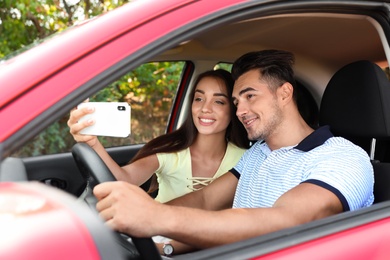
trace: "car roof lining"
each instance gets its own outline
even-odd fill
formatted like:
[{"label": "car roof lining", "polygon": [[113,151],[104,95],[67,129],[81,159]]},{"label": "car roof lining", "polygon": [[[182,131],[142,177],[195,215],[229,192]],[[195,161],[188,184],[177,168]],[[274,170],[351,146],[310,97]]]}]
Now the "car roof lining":
[{"label": "car roof lining", "polygon": [[[381,28],[374,19],[364,15],[318,13],[303,13],[301,14],[277,15],[246,20],[225,25],[203,32],[194,38],[184,42],[178,46],[161,54],[161,59],[165,56],[181,58],[181,53],[188,55],[196,55],[197,59],[225,59],[224,61],[233,61],[237,56],[250,50],[262,48],[278,48],[287,50],[297,53],[301,53],[329,64],[342,62],[347,63],[355,60],[356,52],[362,57],[366,56],[374,62],[383,61],[384,55],[382,40],[379,36],[377,28]],[[337,60],[328,58],[330,53],[334,54],[335,48],[339,55]],[[229,34],[232,30],[235,34]]]},{"label": "car roof lining", "polygon": [[280,14],[257,18],[253,18],[227,24],[210,30],[204,31],[191,39],[183,42],[175,47],[168,50],[158,56],[156,60],[189,60],[193,59],[220,62],[231,62],[246,52],[270,48],[287,50],[293,52],[296,58],[295,70],[297,78],[309,85],[316,101],[320,102],[322,94],[331,76],[344,65],[357,60],[369,60],[387,67],[386,51],[388,53],[387,41],[382,28],[377,21],[367,15],[353,14],[343,14],[311,12],[312,13]]}]

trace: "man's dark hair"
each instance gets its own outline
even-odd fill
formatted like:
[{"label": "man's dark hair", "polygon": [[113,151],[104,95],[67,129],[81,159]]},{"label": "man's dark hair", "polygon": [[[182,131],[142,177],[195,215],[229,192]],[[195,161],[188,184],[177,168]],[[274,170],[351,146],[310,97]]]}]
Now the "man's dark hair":
[{"label": "man's dark hair", "polygon": [[318,127],[318,107],[311,93],[300,83],[299,84],[295,81],[293,69],[292,67],[295,60],[293,54],[289,52],[280,50],[262,50],[264,51],[251,52],[243,55],[234,62],[231,73],[234,80],[236,80],[245,73],[251,70],[257,69],[261,75],[261,79],[267,82],[270,89],[274,91],[285,82],[289,82],[294,88],[293,95],[293,99],[297,106],[300,113],[306,122],[314,129]]},{"label": "man's dark hair", "polygon": [[[281,86],[283,83],[288,82],[293,85],[295,90],[296,84],[294,77],[293,66],[295,60],[293,54],[289,52],[280,50],[261,50],[263,51],[251,52],[247,53],[242,56],[235,61],[232,68],[232,77],[236,80],[242,75],[247,72],[254,69],[258,69],[262,78],[268,83],[271,90],[275,91],[277,87]],[[295,93],[294,95],[294,100],[296,100]]]}]

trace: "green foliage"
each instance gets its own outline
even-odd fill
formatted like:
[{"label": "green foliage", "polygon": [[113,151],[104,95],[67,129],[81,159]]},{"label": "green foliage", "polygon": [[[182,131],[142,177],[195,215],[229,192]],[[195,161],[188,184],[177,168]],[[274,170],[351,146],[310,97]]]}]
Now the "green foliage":
[{"label": "green foliage", "polygon": [[[125,75],[120,79],[106,87],[90,98],[90,101],[101,102],[128,102],[131,106],[131,116],[132,134],[127,138],[98,137],[105,147],[117,146],[131,144],[144,143],[160,135],[165,133],[167,120],[169,116],[170,110],[175,94],[182,70],[184,66],[184,62],[154,62],[144,64]],[[35,156],[45,154],[50,154],[70,151],[75,142],[69,131],[67,124],[69,113],[66,116],[53,124],[37,136],[20,150],[12,155],[18,157]]]},{"label": "green foliage", "polygon": [[182,71],[184,66],[184,62],[155,62],[144,64],[125,75],[120,79],[91,97],[90,101],[128,102],[131,106],[132,112],[132,117],[131,121],[132,127],[132,133],[129,138],[123,139],[104,137],[99,138],[104,146],[114,146],[135,143],[144,143],[160,135],[165,133],[167,121],[180,77]]},{"label": "green foliage", "polygon": [[184,62],[154,62],[144,64],[135,69],[124,76],[119,80],[115,82],[108,87],[101,91],[91,98],[91,101],[125,101],[131,104],[139,104],[146,101],[147,102],[155,103],[161,101],[172,99],[176,90],[180,75],[184,65]]},{"label": "green foliage", "polygon": [[69,117],[69,113],[67,116],[58,121],[54,123],[43,132],[42,132],[31,141],[11,156],[21,157],[32,156],[36,156],[44,154],[48,154],[71,151],[70,150],[74,143],[75,143],[72,136],[69,133],[69,129],[66,124],[67,118]]},{"label": "green foliage", "polygon": [[223,69],[228,71],[231,72],[232,66],[234,64],[230,63],[219,63],[213,68],[216,69]]},{"label": "green foliage", "polygon": [[[132,123],[133,127],[131,137],[126,139],[110,138],[100,138],[104,145],[118,145],[126,143],[143,143],[165,132],[166,122],[173,97],[174,97],[178,81],[180,76],[183,63],[167,63],[159,62],[146,64],[129,73],[92,97],[90,101],[125,101],[130,103],[132,107]],[[0,59],[9,55],[14,55],[24,49],[50,36],[84,20],[105,13],[132,0],[118,0],[114,1],[104,0],[5,0],[0,0]],[[37,136],[13,156],[31,156],[69,151],[74,142],[66,123],[69,115],[66,115]]]},{"label": "green foliage", "polygon": [[40,39],[43,39],[66,28],[86,19],[96,16],[111,10],[130,1],[128,0],[122,0],[112,1],[102,0],[98,1],[94,0],[37,0],[33,1],[29,0],[0,0],[0,58],[29,45]]}]

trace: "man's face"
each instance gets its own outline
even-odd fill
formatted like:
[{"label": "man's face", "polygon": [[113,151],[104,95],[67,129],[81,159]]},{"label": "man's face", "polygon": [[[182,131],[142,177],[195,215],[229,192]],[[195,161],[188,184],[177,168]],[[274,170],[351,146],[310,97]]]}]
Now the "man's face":
[{"label": "man's face", "polygon": [[236,114],[241,122],[242,122],[248,133],[248,138],[251,140],[266,140],[278,127],[282,120],[282,112],[278,104],[276,93],[271,92],[266,81],[261,79],[261,76],[258,70],[252,70],[245,73],[236,80],[233,92],[233,101],[237,108]]}]

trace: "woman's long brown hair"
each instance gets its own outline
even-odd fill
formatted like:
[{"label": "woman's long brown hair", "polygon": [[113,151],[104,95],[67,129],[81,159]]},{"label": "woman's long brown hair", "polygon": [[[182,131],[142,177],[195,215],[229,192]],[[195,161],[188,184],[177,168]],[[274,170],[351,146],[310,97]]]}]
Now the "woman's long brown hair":
[{"label": "woman's long brown hair", "polygon": [[[145,144],[129,163],[131,163],[156,153],[166,153],[177,152],[185,149],[192,145],[198,135],[198,131],[194,124],[192,114],[193,113],[189,112],[186,119],[181,127],[174,131],[155,138]],[[247,137],[247,133],[243,125],[238,119],[236,115],[236,108],[232,102],[232,94],[234,83],[230,73],[225,70],[220,69],[216,70],[212,70],[204,72],[197,77],[194,87],[190,94],[191,105],[194,98],[196,87],[202,78],[209,77],[217,78],[223,81],[228,93],[230,104],[231,121],[227,128],[226,135],[226,139],[241,148],[249,148],[250,142]],[[153,193],[158,189],[158,185],[155,173],[152,177],[148,193]]]}]

